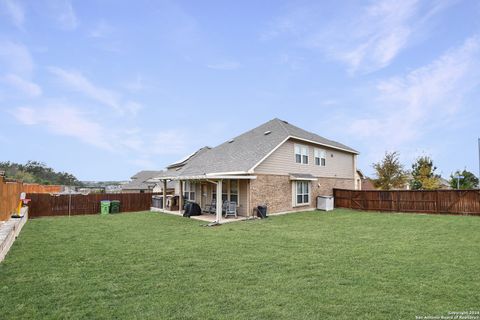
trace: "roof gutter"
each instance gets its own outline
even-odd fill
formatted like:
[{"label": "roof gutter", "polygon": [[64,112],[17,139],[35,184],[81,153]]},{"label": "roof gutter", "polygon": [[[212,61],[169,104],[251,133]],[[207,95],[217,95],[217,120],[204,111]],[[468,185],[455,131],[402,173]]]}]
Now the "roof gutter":
[{"label": "roof gutter", "polygon": [[168,176],[151,179],[147,181],[155,182],[159,182],[163,180],[170,180],[174,181],[183,180],[207,180],[216,179],[221,180],[225,179],[246,180],[252,180],[257,178],[256,176],[248,175],[226,175],[210,174],[206,174],[204,175],[182,176],[172,176],[168,177]]}]

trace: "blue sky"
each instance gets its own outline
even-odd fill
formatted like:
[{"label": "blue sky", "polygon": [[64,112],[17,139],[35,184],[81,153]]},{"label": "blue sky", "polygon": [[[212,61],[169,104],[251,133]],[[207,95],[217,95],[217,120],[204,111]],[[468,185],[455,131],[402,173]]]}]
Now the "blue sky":
[{"label": "blue sky", "polygon": [[24,162],[30,159],[43,161],[58,170],[71,172],[82,180],[104,180],[127,179],[140,169],[158,169],[205,145],[213,146],[275,117],[348,145],[360,151],[359,168],[368,174],[372,173],[371,163],[381,159],[386,150],[398,150],[407,168],[418,155],[430,155],[443,175],[448,176],[453,170],[466,168],[478,173],[477,139],[480,135],[480,3],[476,1],[277,1],[72,1],[64,0],[28,1],[0,0],[0,160]]}]

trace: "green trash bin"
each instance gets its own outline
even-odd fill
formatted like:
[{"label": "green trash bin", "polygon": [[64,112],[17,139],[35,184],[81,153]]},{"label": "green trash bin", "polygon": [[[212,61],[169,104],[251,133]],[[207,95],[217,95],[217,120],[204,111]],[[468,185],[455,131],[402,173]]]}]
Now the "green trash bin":
[{"label": "green trash bin", "polygon": [[110,204],[110,213],[119,213],[120,211],[120,201],[118,200],[112,200]]},{"label": "green trash bin", "polygon": [[100,210],[101,208],[100,213],[103,214],[109,214],[110,208],[110,201],[105,200],[100,202]]}]

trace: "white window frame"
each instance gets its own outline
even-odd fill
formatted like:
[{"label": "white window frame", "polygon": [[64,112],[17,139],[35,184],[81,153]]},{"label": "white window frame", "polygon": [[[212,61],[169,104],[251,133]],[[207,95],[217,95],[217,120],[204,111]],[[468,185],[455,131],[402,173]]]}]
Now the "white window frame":
[{"label": "white window frame", "polygon": [[[316,148],[314,150],[314,164],[318,166],[325,167],[326,165],[326,151],[322,149]],[[317,160],[318,158],[318,162],[317,164]]]},{"label": "white window frame", "polygon": [[188,181],[184,181],[183,186],[183,193],[182,191],[185,200],[194,202],[196,198],[196,191],[195,193],[196,188],[196,184],[192,182]]},{"label": "white window frame", "polygon": [[[226,199],[227,201],[231,201],[231,181],[235,180],[237,183],[237,207],[241,206],[240,205],[239,200],[240,202],[240,180],[238,179],[227,179],[229,180],[224,180],[221,182],[226,184],[222,186],[222,200],[224,195],[226,195]],[[216,199],[216,188],[217,187],[213,186],[212,193],[212,199]]]},{"label": "white window frame", "polygon": [[[294,181],[293,186],[293,198],[294,196],[293,202],[294,206],[305,206],[310,205],[311,201],[311,185],[310,181],[305,181],[297,180],[299,181]],[[302,186],[301,188],[300,186],[301,192],[302,193],[298,193],[298,186],[300,183]],[[298,203],[298,196],[302,196],[302,201]],[[304,203],[305,197],[306,196],[308,197],[308,201]]]},{"label": "white window frame", "polygon": [[238,207],[239,205],[239,199],[240,201],[239,194],[240,184],[240,180],[236,179],[234,180],[229,180],[229,188],[228,197],[229,201],[233,201],[231,200],[232,192],[232,181],[236,181],[236,195],[237,199],[236,202]]},{"label": "white window frame", "polygon": [[[306,145],[298,144],[294,144],[294,159],[295,163],[308,165],[309,161],[309,147]],[[297,155],[300,155],[300,162],[297,161]]]}]

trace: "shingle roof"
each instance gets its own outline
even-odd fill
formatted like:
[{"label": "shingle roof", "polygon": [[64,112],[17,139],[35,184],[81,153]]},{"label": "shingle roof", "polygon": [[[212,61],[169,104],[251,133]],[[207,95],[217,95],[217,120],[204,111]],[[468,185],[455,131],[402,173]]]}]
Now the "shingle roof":
[{"label": "shingle roof", "polygon": [[122,186],[122,189],[127,190],[146,190],[150,189],[154,187],[156,183],[149,182],[145,182],[148,180],[154,177],[156,177],[160,175],[163,171],[148,171],[144,170],[146,171],[141,171],[131,177],[132,181]]},{"label": "shingle roof", "polygon": [[296,179],[303,180],[301,179],[310,180],[316,180],[318,179],[311,174],[297,173],[290,173],[289,175],[292,180],[295,179]]},{"label": "shingle roof", "polygon": [[[247,172],[251,169],[270,153],[272,150],[289,137],[297,138],[312,141],[312,142],[353,153],[359,153],[346,145],[325,138],[292,125],[285,121],[275,118],[220,145],[198,155],[194,158],[189,160],[179,171],[173,172],[175,176],[179,175],[184,176],[190,176],[216,173],[237,172]],[[168,172],[163,175],[168,177]]]},{"label": "shingle roof", "polygon": [[173,163],[168,166],[167,169],[170,169],[184,166],[189,160],[194,158],[203,153],[211,149],[211,147],[207,146],[206,146],[199,149],[195,152],[185,157],[180,160]]}]

